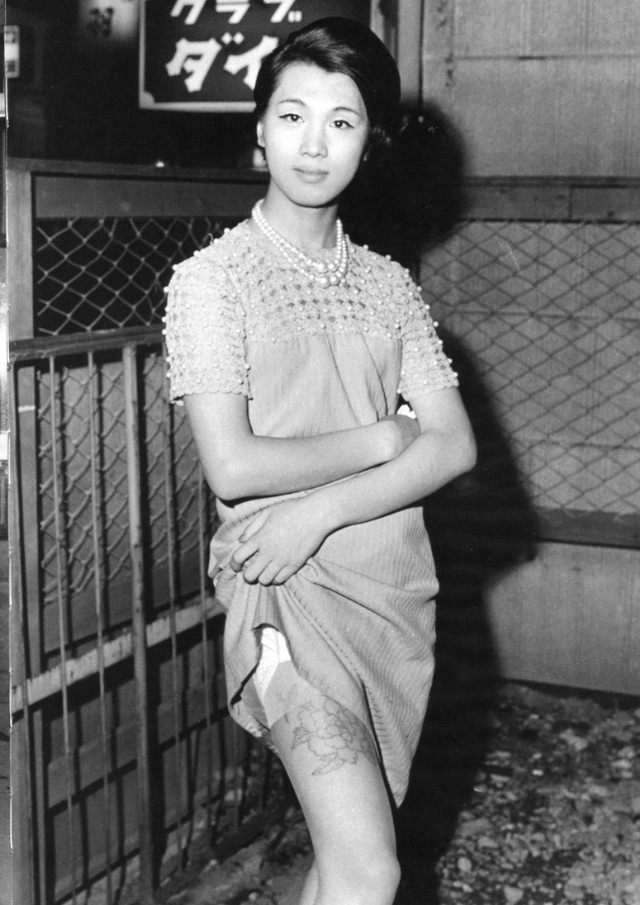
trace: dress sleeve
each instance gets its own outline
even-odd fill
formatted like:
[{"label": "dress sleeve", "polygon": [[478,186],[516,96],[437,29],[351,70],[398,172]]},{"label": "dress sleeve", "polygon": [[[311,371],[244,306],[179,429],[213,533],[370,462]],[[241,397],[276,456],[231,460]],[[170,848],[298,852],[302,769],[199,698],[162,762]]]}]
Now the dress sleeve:
[{"label": "dress sleeve", "polygon": [[205,259],[206,252],[200,252],[176,267],[174,274],[168,286],[165,331],[171,400],[179,402],[184,394],[222,392],[250,396],[245,347],[245,336],[243,312],[236,292],[224,268],[218,264]]},{"label": "dress sleeve", "polygon": [[436,390],[458,386],[458,378],[443,350],[443,344],[436,331],[437,323],[432,320],[429,309],[429,305],[424,302],[419,288],[413,281],[409,273],[405,272],[404,292],[406,301],[404,315],[401,324],[402,359],[399,392],[404,398],[409,399]]}]

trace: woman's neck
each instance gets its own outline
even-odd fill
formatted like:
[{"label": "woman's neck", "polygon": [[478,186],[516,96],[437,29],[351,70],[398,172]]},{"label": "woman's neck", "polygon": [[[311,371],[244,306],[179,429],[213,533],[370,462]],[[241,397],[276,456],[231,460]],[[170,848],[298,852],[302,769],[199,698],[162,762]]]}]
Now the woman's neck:
[{"label": "woman's neck", "polygon": [[311,252],[334,247],[336,236],[337,205],[316,208],[294,205],[287,200],[286,203],[268,193],[262,205],[262,213],[272,227],[298,248]]}]

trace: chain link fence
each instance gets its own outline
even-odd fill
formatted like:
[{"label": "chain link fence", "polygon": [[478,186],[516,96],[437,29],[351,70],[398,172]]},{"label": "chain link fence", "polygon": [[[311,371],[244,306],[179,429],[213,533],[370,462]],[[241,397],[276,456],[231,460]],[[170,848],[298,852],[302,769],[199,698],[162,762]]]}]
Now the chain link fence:
[{"label": "chain link fence", "polygon": [[[59,555],[63,555],[65,593],[74,604],[67,642],[74,651],[93,630],[93,613],[84,605],[93,599],[96,566],[100,567],[108,632],[115,633],[129,620],[127,588],[131,586],[128,461],[122,360],[112,354],[97,354],[88,368],[69,358],[60,360],[53,371],[37,369],[37,419],[39,427],[38,492],[41,510],[39,539],[43,617],[45,627],[56,623],[49,615],[55,608],[59,590]],[[142,390],[140,433],[142,488],[145,512],[145,542],[150,585],[149,615],[157,615],[168,606],[172,583],[174,597],[185,600],[199,591],[198,557],[201,498],[199,469],[183,410],[168,405],[161,345],[156,345],[140,355],[140,386]],[[207,493],[204,529],[213,531],[213,502]],[[59,640],[54,631],[51,638],[45,633],[45,650],[55,650]],[[100,413],[100,430],[92,437],[93,408]],[[182,566],[168,579],[176,556]],[[97,523],[101,542],[96,546],[94,532]]]},{"label": "chain link fence", "polygon": [[470,357],[491,399],[510,443],[529,497],[539,517],[539,531],[549,538],[638,546],[640,540],[640,417],[636,393],[640,376],[639,336],[640,318],[640,222],[513,220],[468,220],[445,245],[432,252],[423,263],[422,279],[426,294],[433,298],[445,328]]},{"label": "chain link fence", "polygon": [[[127,618],[126,594],[121,593],[131,582],[128,513],[129,488],[127,480],[122,362],[118,355],[103,353],[94,360],[93,373],[67,356],[51,375],[45,368],[38,371],[39,478],[41,573],[42,598],[45,626],[56,622],[47,616],[57,597],[57,566],[60,520],[64,534],[65,582],[79,614],[86,612],[81,602],[92,592],[96,555],[101,555],[109,626],[115,631]],[[36,334],[55,336],[139,327],[160,327],[164,311],[164,290],[175,264],[218,235],[231,222],[207,218],[148,218],[43,220],[37,223],[35,253],[36,299],[34,319]],[[154,347],[141,358],[140,386],[143,391],[140,443],[152,610],[157,613],[167,606],[170,582],[177,584],[173,592],[183,600],[198,590],[198,505],[198,467],[183,409],[168,405],[161,345]],[[96,469],[100,486],[100,548],[97,554],[92,537],[92,468]],[[60,446],[58,457],[64,477],[60,500],[53,497],[53,442]],[[90,442],[90,406],[94,397],[101,414],[100,432],[94,450]],[[70,621],[81,640],[92,621],[79,615]],[[181,565],[169,578],[173,554]],[[52,433],[52,406],[56,406],[57,431]]]},{"label": "chain link fence", "polygon": [[194,218],[158,218],[114,217],[95,219],[81,218],[48,220],[37,223],[35,242],[36,290],[35,327],[37,335],[61,335],[83,331],[159,325],[163,314],[164,300],[163,288],[170,278],[172,265],[186,258],[233,222],[206,217]]}]

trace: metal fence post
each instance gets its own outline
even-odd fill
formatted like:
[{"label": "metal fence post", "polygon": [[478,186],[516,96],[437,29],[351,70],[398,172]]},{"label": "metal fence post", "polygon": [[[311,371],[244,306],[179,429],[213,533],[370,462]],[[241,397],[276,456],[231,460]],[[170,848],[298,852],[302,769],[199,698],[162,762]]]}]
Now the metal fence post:
[{"label": "metal fence post", "polygon": [[128,345],[123,348],[123,359],[128,486],[129,496],[128,500],[132,581],[132,629],[137,721],[138,810],[140,860],[140,878],[139,901],[142,905],[153,905],[153,858],[148,709],[146,632],[141,499],[141,482],[138,419],[137,362],[135,345]]}]

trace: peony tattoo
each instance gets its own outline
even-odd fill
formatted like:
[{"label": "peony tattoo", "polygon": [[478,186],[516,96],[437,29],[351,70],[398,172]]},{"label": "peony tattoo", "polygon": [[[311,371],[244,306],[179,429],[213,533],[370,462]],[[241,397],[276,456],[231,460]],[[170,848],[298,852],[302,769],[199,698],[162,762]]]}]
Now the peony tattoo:
[{"label": "peony tattoo", "polygon": [[312,771],[314,776],[324,774],[340,769],[344,764],[355,764],[361,755],[376,764],[376,756],[373,743],[368,731],[361,721],[351,712],[332,699],[324,697],[320,701],[316,700],[306,703],[287,715],[288,721],[292,724],[293,734],[292,750],[302,745],[306,745],[311,753],[319,760],[320,765]]}]

